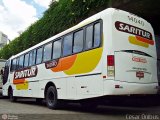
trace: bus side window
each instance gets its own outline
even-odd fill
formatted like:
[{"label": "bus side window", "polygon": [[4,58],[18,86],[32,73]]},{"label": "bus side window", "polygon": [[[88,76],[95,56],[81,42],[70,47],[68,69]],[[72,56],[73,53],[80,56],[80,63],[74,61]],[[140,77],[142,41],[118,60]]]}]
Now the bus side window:
[{"label": "bus side window", "polygon": [[87,27],[86,30],[86,39],[85,37],[86,40],[85,45],[85,49],[88,50],[92,48],[93,44],[93,25],[91,25]]},{"label": "bus side window", "polygon": [[72,48],[73,40],[73,36],[74,35],[70,34],[64,37],[63,48],[63,56],[67,56],[72,54]]},{"label": "bus side window", "polygon": [[25,56],[24,63],[24,67],[28,67],[29,59],[29,54],[28,52]]},{"label": "bus side window", "polygon": [[36,60],[36,64],[40,64],[42,61],[42,52],[43,48],[41,47],[42,48],[38,48],[37,51]]},{"label": "bus side window", "polygon": [[17,59],[13,59],[11,63],[11,71],[17,70],[16,69],[17,65],[16,62],[17,64]]},{"label": "bus side window", "polygon": [[20,69],[18,68],[19,66],[19,58],[20,57],[16,58],[16,70]]},{"label": "bus side window", "polygon": [[58,40],[53,43],[53,59],[55,59],[60,58],[61,54],[61,49],[62,43],[62,39]]},{"label": "bus side window", "polygon": [[47,61],[51,60],[52,48],[52,43],[50,43],[44,46],[43,60],[43,61]]},{"label": "bus side window", "polygon": [[83,30],[81,30],[79,31],[74,33],[74,39],[73,52],[76,53],[81,52],[83,49]]},{"label": "bus side window", "polygon": [[29,61],[29,66],[35,65],[35,60],[36,54],[36,50],[34,50],[29,53],[30,54]]},{"label": "bus side window", "polygon": [[19,60],[18,69],[22,69],[24,64],[24,55],[23,55],[21,56],[20,56]]},{"label": "bus side window", "polygon": [[32,50],[29,54],[30,58],[29,56],[29,66],[32,66],[33,64],[33,52]]},{"label": "bus side window", "polygon": [[100,23],[96,23],[94,26],[94,48],[99,47],[100,46],[101,36]]}]

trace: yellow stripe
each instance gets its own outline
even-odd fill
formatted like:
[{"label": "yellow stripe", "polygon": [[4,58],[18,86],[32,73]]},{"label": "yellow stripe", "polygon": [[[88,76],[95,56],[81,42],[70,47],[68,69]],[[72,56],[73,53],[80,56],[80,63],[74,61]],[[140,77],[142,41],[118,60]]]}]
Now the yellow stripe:
[{"label": "yellow stripe", "polygon": [[149,47],[149,44],[142,42],[136,39],[137,38],[133,36],[129,36],[129,38],[128,39],[130,43],[136,45],[141,46],[147,48]]},{"label": "yellow stripe", "polygon": [[90,72],[95,69],[99,62],[101,58],[102,54],[102,49],[103,51],[102,47],[100,48],[95,49],[88,51],[87,51],[83,53],[78,54],[75,62],[71,68],[63,72],[66,73],[67,75],[80,74]]},{"label": "yellow stripe", "polygon": [[16,89],[19,90],[27,90],[29,86],[28,81],[24,81],[26,82],[20,84],[16,84]]}]

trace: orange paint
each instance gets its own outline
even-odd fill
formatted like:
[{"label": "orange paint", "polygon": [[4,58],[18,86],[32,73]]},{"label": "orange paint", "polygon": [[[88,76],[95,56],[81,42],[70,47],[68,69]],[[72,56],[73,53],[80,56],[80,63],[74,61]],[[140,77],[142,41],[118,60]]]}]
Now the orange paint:
[{"label": "orange paint", "polygon": [[25,82],[25,79],[15,79],[14,81],[13,79],[13,84],[20,84]]},{"label": "orange paint", "polygon": [[154,41],[152,40],[147,39],[139,36],[136,36],[136,39],[142,42],[147,43],[151,45],[154,45]]},{"label": "orange paint", "polygon": [[74,55],[66,57],[60,59],[57,66],[53,68],[50,69],[54,72],[57,72],[65,70],[68,70],[71,66],[72,68],[72,66],[74,63],[76,59],[77,55]]}]

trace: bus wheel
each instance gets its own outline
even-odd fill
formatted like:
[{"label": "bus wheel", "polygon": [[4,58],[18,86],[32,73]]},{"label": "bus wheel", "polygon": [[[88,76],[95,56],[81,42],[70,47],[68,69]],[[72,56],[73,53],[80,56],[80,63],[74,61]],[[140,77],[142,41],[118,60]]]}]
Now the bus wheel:
[{"label": "bus wheel", "polygon": [[46,97],[46,103],[48,107],[48,108],[52,109],[56,109],[58,105],[57,95],[57,91],[55,87],[54,86],[50,86],[47,90]]},{"label": "bus wheel", "polygon": [[13,89],[11,87],[9,90],[8,96],[9,94],[9,99],[11,102],[15,102],[16,101],[16,97],[13,96]]}]

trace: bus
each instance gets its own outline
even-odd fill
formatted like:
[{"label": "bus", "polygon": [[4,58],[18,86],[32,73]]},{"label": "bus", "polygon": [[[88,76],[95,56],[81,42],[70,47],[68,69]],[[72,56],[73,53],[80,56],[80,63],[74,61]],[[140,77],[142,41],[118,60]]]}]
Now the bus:
[{"label": "bus", "polygon": [[[4,70],[3,69],[5,66],[6,60],[2,59],[0,59],[0,70]],[[0,74],[0,89],[2,89],[2,79],[3,75],[2,77],[3,73],[2,72],[4,71],[1,71]]]},{"label": "bus", "polygon": [[9,58],[6,63],[5,68],[3,84],[3,96],[9,96],[10,101],[15,101],[17,97],[28,97],[35,98],[38,100],[45,99],[47,106],[52,109],[57,108],[61,100],[81,101],[86,100],[92,100],[107,96],[149,95],[153,95],[157,93],[158,89],[157,70],[157,59],[154,32],[151,24],[142,18],[128,12],[112,8],[108,8],[88,18],[76,25],[22,52]]}]

